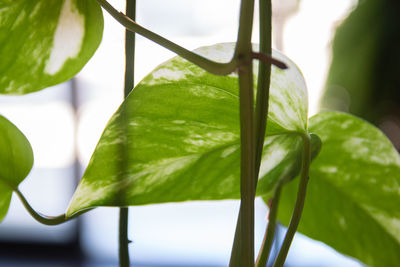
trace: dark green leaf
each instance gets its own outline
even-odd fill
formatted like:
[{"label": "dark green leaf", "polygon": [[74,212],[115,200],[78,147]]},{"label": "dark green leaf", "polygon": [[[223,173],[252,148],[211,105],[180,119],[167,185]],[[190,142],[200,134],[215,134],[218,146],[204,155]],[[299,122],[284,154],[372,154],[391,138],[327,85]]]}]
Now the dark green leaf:
[{"label": "dark green leaf", "polygon": [[75,75],[86,63],[94,53],[100,43],[103,29],[103,22],[102,11],[96,1],[90,0],[68,0],[60,1],[2,0],[0,6],[0,94],[24,94],[36,91],[66,81]]},{"label": "dark green leaf", "polygon": [[0,114],[0,194],[0,221],[6,215],[10,202],[13,189],[17,188],[19,184],[29,173],[33,165],[33,153],[29,142],[24,135],[20,132],[18,128]]},{"label": "dark green leaf", "polygon": [[[340,252],[354,257],[371,266],[396,266],[400,261],[400,157],[388,139],[377,129],[368,123],[350,115],[336,112],[324,112],[310,118],[310,132],[316,133],[321,137],[323,144],[320,154],[312,164],[310,172],[309,188],[301,221],[298,230],[310,237],[324,242]],[[288,224],[297,192],[297,182],[292,182],[286,186],[282,194],[279,215],[280,220]]]},{"label": "dark green leaf", "polygon": [[[96,148],[88,167],[67,211],[67,215],[71,215],[83,209],[98,206],[117,206],[195,200],[210,200],[239,198],[240,150],[238,92],[238,80],[236,75],[225,76],[216,76],[209,74],[177,56],[157,68],[136,87],[109,122]],[[289,70],[285,71],[273,68],[268,129],[263,151],[264,159],[261,167],[258,194],[268,194],[280,178],[290,178],[298,167],[298,154],[301,149],[301,138],[295,133],[305,133],[307,126],[307,93],[303,78],[296,66],[281,54],[275,52],[275,56],[289,64]],[[197,52],[219,61],[228,61],[233,53],[234,44],[220,44],[210,47],[200,48]]]},{"label": "dark green leaf", "polygon": [[[399,47],[400,43],[400,29],[399,16],[400,2],[391,0],[366,0],[358,2],[356,7],[337,29],[333,42],[332,54],[333,54],[322,105],[325,108],[349,112],[366,119],[378,126],[388,116],[396,117],[398,128],[400,115],[399,107],[400,99],[399,87],[400,81],[400,75],[398,75],[398,63],[400,59]],[[396,147],[400,148],[400,142]]]}]

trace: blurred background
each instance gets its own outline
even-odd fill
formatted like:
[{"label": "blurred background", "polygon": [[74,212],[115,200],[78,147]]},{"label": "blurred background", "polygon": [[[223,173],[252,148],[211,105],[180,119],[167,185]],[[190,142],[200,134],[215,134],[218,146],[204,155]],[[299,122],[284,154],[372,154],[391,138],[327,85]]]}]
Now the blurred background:
[{"label": "blurred background", "polygon": [[[300,67],[308,84],[311,116],[321,109],[330,108],[353,112],[368,119],[382,128],[399,149],[400,113],[396,103],[399,99],[399,75],[390,75],[400,60],[396,49],[399,45],[398,14],[400,4],[393,0],[378,1],[368,0],[279,0],[274,2],[273,47],[282,51]],[[105,28],[102,44],[85,68],[72,80],[55,87],[21,97],[0,96],[0,112],[18,126],[31,142],[35,157],[34,169],[20,187],[35,209],[45,214],[56,215],[64,212],[98,140],[108,120],[122,102],[124,65],[124,29],[105,12]],[[129,238],[133,241],[130,251],[134,266],[228,266],[239,205],[239,201],[220,201],[154,205],[130,208]],[[118,208],[97,208],[75,220],[59,226],[42,226],[32,219],[14,196],[7,217],[0,226],[0,266],[118,266],[117,238]],[[137,22],[189,49],[221,42],[232,42],[236,41],[239,0],[208,0],[198,1],[176,0],[137,0]],[[341,255],[325,245],[297,234],[285,266],[362,266],[359,262]],[[156,66],[175,55],[165,49],[137,35],[135,83],[139,81]],[[256,243],[259,248],[266,227],[268,210],[262,200],[256,200]],[[111,4],[121,11],[125,10],[124,1],[112,0]],[[371,99],[376,99],[378,89],[384,96],[377,105],[371,105]],[[381,108],[380,117],[368,117],[373,108]],[[283,240],[285,229],[280,226],[276,243]],[[258,16],[256,10],[254,40],[257,44]],[[340,25],[335,38],[335,29]]]}]

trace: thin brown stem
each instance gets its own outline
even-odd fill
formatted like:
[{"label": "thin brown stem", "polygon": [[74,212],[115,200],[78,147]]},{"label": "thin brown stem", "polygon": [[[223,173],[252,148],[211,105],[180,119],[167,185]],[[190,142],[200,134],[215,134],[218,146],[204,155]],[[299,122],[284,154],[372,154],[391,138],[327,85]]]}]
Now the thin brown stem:
[{"label": "thin brown stem", "polygon": [[258,52],[252,52],[252,57],[253,59],[257,59],[265,63],[271,64],[281,69],[286,69],[288,68],[286,64],[283,62],[279,60],[274,58],[270,55],[264,53]]}]

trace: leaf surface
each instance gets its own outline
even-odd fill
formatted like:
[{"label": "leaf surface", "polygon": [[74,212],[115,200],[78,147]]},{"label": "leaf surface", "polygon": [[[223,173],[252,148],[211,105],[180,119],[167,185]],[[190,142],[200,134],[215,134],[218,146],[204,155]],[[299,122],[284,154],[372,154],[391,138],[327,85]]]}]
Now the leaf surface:
[{"label": "leaf surface", "polygon": [[337,29],[332,44],[332,61],[326,83],[324,95],[321,103],[323,108],[348,112],[365,119],[378,126],[386,132],[400,151],[399,133],[398,129],[400,116],[399,110],[400,96],[399,92],[400,76],[398,72],[398,63],[400,59],[399,47],[400,43],[400,23],[397,23],[398,19],[399,2],[367,0],[359,1],[353,10]]},{"label": "leaf surface", "polygon": [[[220,76],[212,75],[176,56],[158,67],[137,86],[110,120],[96,148],[91,160],[67,211],[69,216],[83,209],[99,206],[119,206],[194,200],[214,200],[239,198],[240,150],[238,87],[238,75]],[[281,178],[292,176],[298,168],[297,158],[301,148],[301,138],[292,132],[305,132],[307,127],[307,93],[303,78],[297,67],[284,56],[275,51],[274,55],[288,64],[290,70],[284,71],[272,67],[272,83],[268,129],[263,152],[264,157],[259,178],[258,194],[267,194]],[[233,44],[221,44],[210,47],[199,48],[196,52],[218,61],[225,62],[231,58],[234,48]]]},{"label": "leaf surface", "polygon": [[33,153],[29,142],[19,129],[4,117],[0,115],[0,194],[0,220],[2,220],[6,214],[9,206],[13,189],[18,187],[18,186],[29,173],[33,165]]},{"label": "leaf surface", "polygon": [[[400,261],[400,186],[400,157],[388,139],[376,128],[370,124],[351,115],[337,112],[324,112],[310,118],[310,131],[321,137],[323,144],[320,154],[311,165],[309,185],[303,213],[298,230],[305,235],[323,242],[340,252],[356,258],[365,263],[372,266],[396,266]],[[297,192],[297,182],[292,182],[284,188],[279,209],[279,219],[286,224],[289,222]]]},{"label": "leaf surface", "polygon": [[101,9],[96,1],[88,0],[39,1],[21,0],[2,0],[0,6],[0,94],[24,94],[37,91],[42,89],[65,81],[73,77],[86,63],[94,53],[100,43],[103,29],[103,18]]}]

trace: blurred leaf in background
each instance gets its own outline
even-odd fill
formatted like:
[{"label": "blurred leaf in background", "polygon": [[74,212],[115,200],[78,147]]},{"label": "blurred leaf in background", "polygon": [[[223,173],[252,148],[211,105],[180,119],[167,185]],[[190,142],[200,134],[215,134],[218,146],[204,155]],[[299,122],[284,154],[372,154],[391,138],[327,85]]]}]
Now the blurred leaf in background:
[{"label": "blurred leaf in background", "polygon": [[398,64],[400,60],[400,53],[398,49],[400,45],[400,2],[395,0],[364,0],[359,2],[355,9],[337,29],[333,42],[333,56],[321,104],[321,108],[346,111],[366,119],[381,128],[399,151],[400,147],[400,78]]}]

